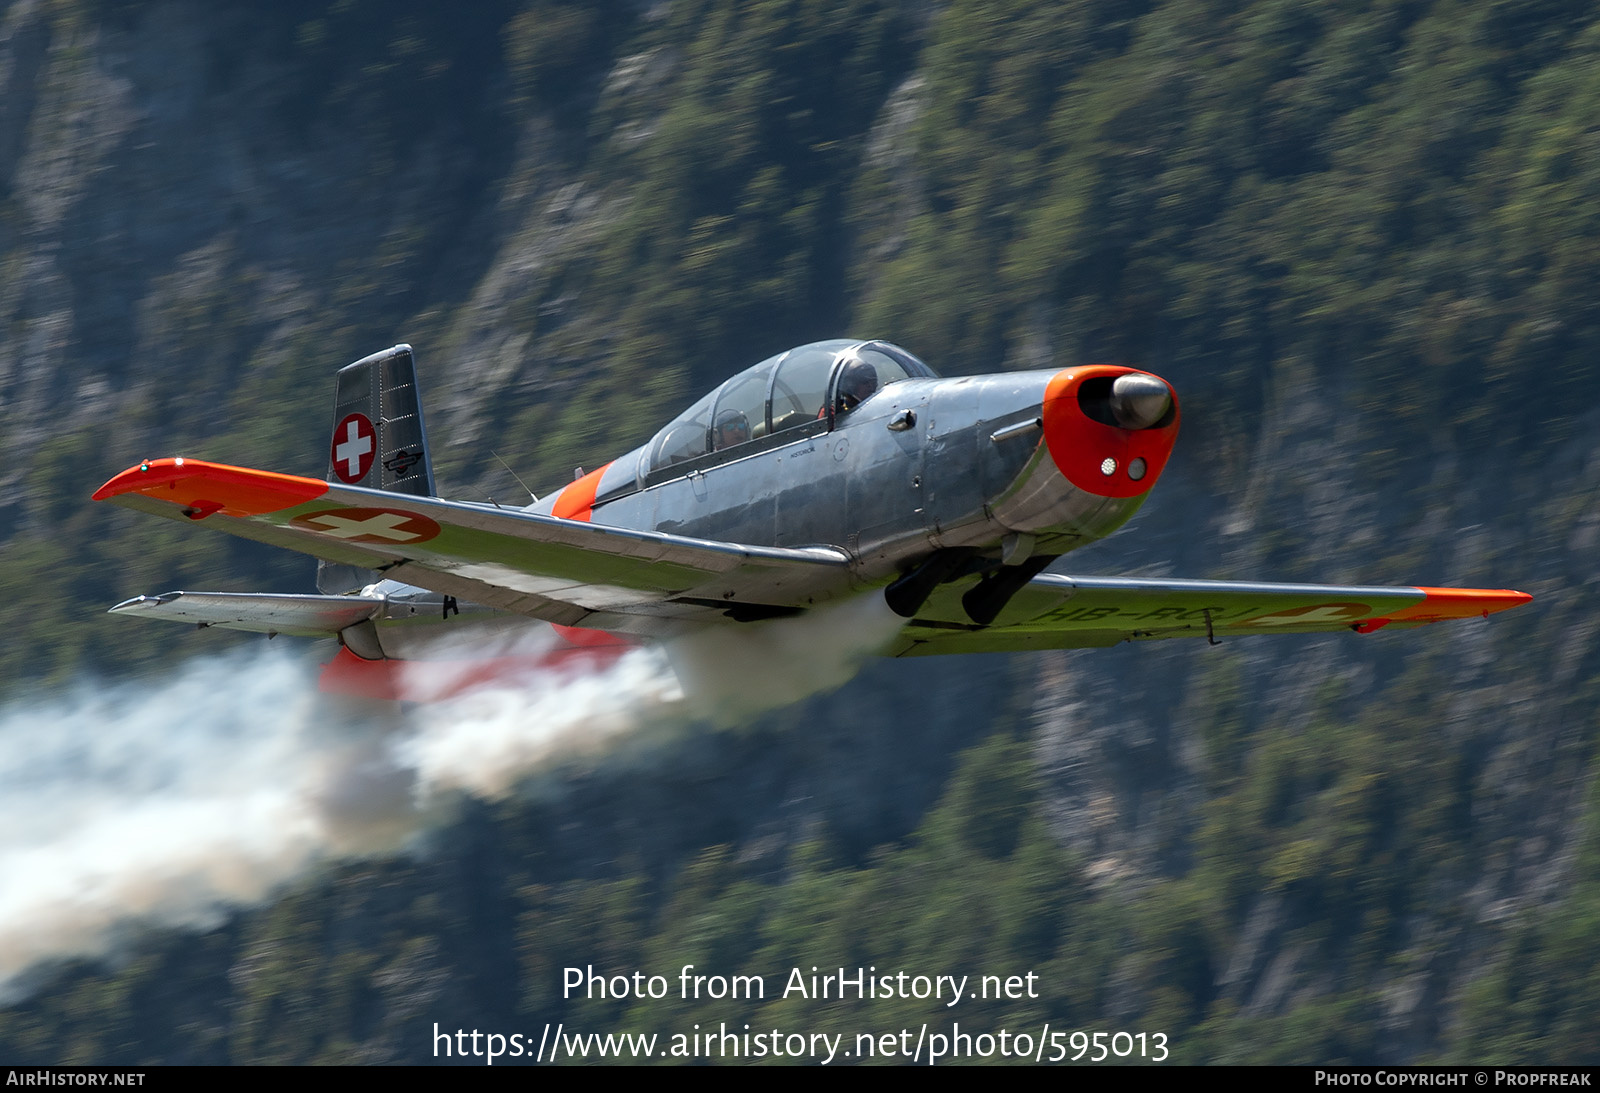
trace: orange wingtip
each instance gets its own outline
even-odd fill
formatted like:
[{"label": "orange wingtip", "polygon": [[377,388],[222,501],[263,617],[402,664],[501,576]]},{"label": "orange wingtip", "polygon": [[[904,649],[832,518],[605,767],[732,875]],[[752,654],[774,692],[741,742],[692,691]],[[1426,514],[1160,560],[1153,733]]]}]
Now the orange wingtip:
[{"label": "orange wingtip", "polygon": [[1516,607],[1531,601],[1533,596],[1519,591],[1504,589],[1497,590],[1418,587],[1426,598],[1421,602],[1394,612],[1386,617],[1391,620],[1434,621],[1482,616]]},{"label": "orange wingtip", "polygon": [[246,517],[284,510],[320,497],[328,491],[327,483],[313,479],[177,457],[146,461],[116,475],[91,495],[98,501],[134,493],[181,506],[192,519],[201,519],[218,511],[232,517]]}]

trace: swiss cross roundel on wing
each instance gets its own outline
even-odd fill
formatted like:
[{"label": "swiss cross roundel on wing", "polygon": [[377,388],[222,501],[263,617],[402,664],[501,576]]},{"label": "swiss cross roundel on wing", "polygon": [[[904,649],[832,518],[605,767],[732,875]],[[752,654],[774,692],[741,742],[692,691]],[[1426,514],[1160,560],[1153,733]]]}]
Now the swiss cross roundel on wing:
[{"label": "swiss cross roundel on wing", "polygon": [[330,451],[331,465],[339,479],[348,484],[356,484],[365,478],[376,455],[377,445],[375,431],[370,420],[364,414],[352,413],[341,420],[335,428]]},{"label": "swiss cross roundel on wing", "polygon": [[424,515],[399,509],[363,508],[331,509],[292,518],[290,525],[334,538],[356,543],[390,545],[417,544],[436,538],[442,531],[438,523]]},{"label": "swiss cross roundel on wing", "polygon": [[1326,627],[1352,624],[1370,617],[1374,613],[1368,604],[1348,602],[1334,602],[1325,604],[1303,606],[1270,613],[1230,624],[1236,627],[1265,629],[1303,625],[1314,625]]}]

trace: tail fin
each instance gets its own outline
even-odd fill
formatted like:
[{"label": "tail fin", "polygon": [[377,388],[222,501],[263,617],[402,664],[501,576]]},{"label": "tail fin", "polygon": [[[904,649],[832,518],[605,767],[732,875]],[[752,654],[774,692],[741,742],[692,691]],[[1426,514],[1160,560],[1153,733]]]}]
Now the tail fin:
[{"label": "tail fin", "polygon": [[[436,495],[411,346],[402,344],[356,361],[338,371],[335,407],[327,481],[419,496]],[[333,594],[356,590],[379,579],[372,570],[321,561],[318,568],[317,587],[322,593]]]},{"label": "tail fin", "polygon": [[411,347],[403,344],[361,359],[338,372],[333,438],[330,447],[329,481],[421,496],[435,495]]}]

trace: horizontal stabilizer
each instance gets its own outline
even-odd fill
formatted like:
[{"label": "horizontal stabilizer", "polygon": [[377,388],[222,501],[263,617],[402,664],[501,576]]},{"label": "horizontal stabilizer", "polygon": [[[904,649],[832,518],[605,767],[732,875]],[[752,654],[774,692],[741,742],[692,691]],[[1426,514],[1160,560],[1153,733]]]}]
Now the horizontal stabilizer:
[{"label": "horizontal stabilizer", "polygon": [[261,633],[314,637],[333,636],[352,625],[375,616],[386,601],[381,597],[228,593],[175,591],[155,596],[141,596],[121,602],[108,610],[110,614]]}]

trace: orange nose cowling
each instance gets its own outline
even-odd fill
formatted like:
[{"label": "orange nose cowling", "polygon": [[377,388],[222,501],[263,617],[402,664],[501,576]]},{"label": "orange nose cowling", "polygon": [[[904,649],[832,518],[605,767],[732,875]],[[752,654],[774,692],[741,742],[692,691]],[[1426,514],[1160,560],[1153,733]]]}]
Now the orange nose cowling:
[{"label": "orange nose cowling", "polygon": [[[1164,469],[1177,435],[1180,415],[1175,393],[1171,393],[1171,412],[1151,427],[1132,428],[1110,423],[1109,410],[1092,417],[1082,398],[1085,383],[1103,379],[1113,381],[1123,375],[1149,376],[1165,385],[1165,381],[1127,367],[1097,365],[1062,370],[1047,385],[1042,411],[1044,438],[1055,466],[1074,487],[1102,497],[1129,498],[1142,495],[1152,487]],[[1136,478],[1138,471],[1136,460],[1143,460],[1143,474]]]}]

